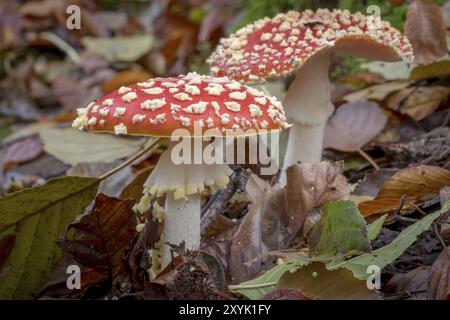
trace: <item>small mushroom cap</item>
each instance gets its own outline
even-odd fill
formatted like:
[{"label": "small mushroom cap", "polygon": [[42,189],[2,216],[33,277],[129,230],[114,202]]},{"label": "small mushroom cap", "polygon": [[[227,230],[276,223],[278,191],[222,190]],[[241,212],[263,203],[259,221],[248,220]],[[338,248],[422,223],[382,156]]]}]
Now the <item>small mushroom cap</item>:
[{"label": "small mushroom cap", "polygon": [[346,10],[336,10],[320,9],[315,12],[308,10],[300,13],[292,11],[285,14],[279,14],[272,19],[267,18],[261,19],[239,30],[226,39],[222,39],[220,44],[208,60],[211,66],[211,74],[218,76],[225,76],[244,82],[254,82],[289,74],[302,66],[306,61],[324,50],[331,50],[357,56],[386,61],[396,61],[402,59],[408,62],[413,62],[413,51],[409,40],[387,22],[383,21],[374,21],[360,13],[353,14]]},{"label": "small mushroom cap", "polygon": [[[289,127],[281,103],[274,97],[269,97],[260,91],[224,77],[218,78],[191,73],[179,77],[150,79],[144,82],[119,88],[97,101],[89,104],[86,108],[78,109],[78,117],[71,126],[95,132],[111,132],[117,134],[165,137],[172,136],[176,129],[186,129],[184,136],[219,136],[226,132],[230,135],[248,135],[248,130],[255,134],[260,131],[281,130]],[[196,126],[203,130],[195,130]]]}]

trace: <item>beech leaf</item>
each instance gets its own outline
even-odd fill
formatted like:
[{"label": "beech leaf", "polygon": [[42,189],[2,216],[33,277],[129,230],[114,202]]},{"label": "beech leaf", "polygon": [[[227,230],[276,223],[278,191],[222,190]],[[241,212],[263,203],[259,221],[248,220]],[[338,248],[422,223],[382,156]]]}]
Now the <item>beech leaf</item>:
[{"label": "beech leaf", "polygon": [[384,128],[387,122],[387,117],[375,102],[365,101],[364,100],[347,103],[338,108],[336,112],[328,122],[325,131],[324,147],[347,152],[356,152],[378,135]]},{"label": "beech leaf", "polygon": [[105,276],[114,279],[118,274],[120,270],[123,254],[125,249],[129,244],[136,232],[136,216],[132,209],[135,201],[109,197],[100,193],[96,198],[93,208],[67,227],[67,231],[73,229],[76,231],[72,238],[66,235],[65,238],[58,241],[58,245],[66,252],[72,255],[78,262],[87,267],[92,268]]},{"label": "beech leaf", "polygon": [[75,217],[81,213],[94,198],[100,181],[95,178],[69,177],[63,177],[51,180],[44,185],[28,189],[8,195],[0,199],[0,240],[8,235],[14,234],[16,238],[14,248],[5,263],[4,267],[9,269],[5,276],[0,277],[0,299],[30,299],[34,293],[37,293],[51,272],[61,254],[56,242],[58,236],[64,232],[66,225],[73,221]]}]

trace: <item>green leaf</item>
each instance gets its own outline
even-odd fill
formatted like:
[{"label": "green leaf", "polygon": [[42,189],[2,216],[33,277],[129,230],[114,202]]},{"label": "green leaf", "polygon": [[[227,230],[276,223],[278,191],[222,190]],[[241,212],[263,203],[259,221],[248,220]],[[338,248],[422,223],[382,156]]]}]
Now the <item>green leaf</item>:
[{"label": "green leaf", "polygon": [[376,220],[372,223],[367,226],[367,233],[369,242],[370,242],[376,239],[380,232],[383,226],[385,220],[387,216],[387,213]]},{"label": "green leaf", "polygon": [[126,157],[138,151],[146,139],[132,140],[108,134],[93,134],[69,128],[62,129],[56,128],[47,128],[40,131],[40,136],[44,144],[44,150],[58,159],[67,164],[74,166],[80,163],[93,162],[102,162],[109,163]]},{"label": "green leaf", "polygon": [[309,236],[310,252],[310,256],[318,256],[322,258],[331,258],[357,252],[366,252],[370,251],[370,245],[367,236],[366,224],[364,218],[359,212],[354,202],[348,201],[337,201],[327,203],[324,207],[324,213],[322,217],[314,226]]},{"label": "green leaf", "polygon": [[88,49],[104,57],[113,62],[117,61],[130,62],[134,62],[151,49],[155,43],[154,37],[150,35],[137,35],[135,36],[122,36],[111,38],[99,38],[86,36],[81,39],[81,43]]},{"label": "green leaf", "polygon": [[243,295],[250,299],[255,300],[260,299],[266,294],[273,290],[277,284],[280,278],[287,272],[294,272],[303,266],[309,264],[309,259],[306,257],[296,256],[296,257],[286,262],[280,264],[265,272],[257,278],[235,285],[229,286],[229,290],[232,292],[238,293]]},{"label": "green leaf", "polygon": [[0,239],[8,235],[15,234],[16,238],[13,250],[6,261],[0,277],[0,299],[30,299],[41,287],[51,272],[61,253],[55,242],[60,234],[64,232],[67,225],[74,220],[76,216],[82,213],[95,196],[100,180],[95,178],[75,177],[62,177],[51,180],[44,185],[28,189],[8,195],[0,199]]},{"label": "green leaf", "polygon": [[346,268],[353,272],[354,276],[359,279],[366,280],[370,274],[366,272],[368,266],[375,265],[382,269],[389,264],[396,260],[410,245],[416,241],[417,236],[430,227],[434,220],[450,209],[450,201],[448,200],[440,210],[428,215],[419,221],[411,225],[405,229],[389,244],[370,253],[364,254],[346,261],[333,261],[327,264],[327,269],[332,270],[338,268]]}]

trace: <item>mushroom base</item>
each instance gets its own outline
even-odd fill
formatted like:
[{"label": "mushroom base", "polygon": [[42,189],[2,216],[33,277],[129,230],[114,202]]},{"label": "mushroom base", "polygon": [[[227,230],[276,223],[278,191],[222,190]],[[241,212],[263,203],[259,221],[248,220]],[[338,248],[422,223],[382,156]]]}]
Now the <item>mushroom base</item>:
[{"label": "mushroom base", "polygon": [[183,199],[176,200],[173,195],[173,193],[168,193],[166,196],[165,209],[165,216],[163,238],[164,244],[163,248],[162,269],[169,264],[171,260],[170,246],[168,244],[178,245],[184,240],[186,249],[198,249],[200,242],[200,230],[201,208],[201,198],[200,194],[189,195],[187,200]]}]

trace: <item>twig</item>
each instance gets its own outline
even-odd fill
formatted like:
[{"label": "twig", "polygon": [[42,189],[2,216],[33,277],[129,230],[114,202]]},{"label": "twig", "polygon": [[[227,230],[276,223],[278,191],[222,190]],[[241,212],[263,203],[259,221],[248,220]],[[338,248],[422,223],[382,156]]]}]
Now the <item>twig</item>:
[{"label": "twig", "polygon": [[400,213],[405,203],[407,197],[405,196],[407,195],[403,195],[400,199],[399,203],[399,207],[397,209],[394,213],[394,216],[395,220],[403,222],[412,223],[414,223],[418,221],[418,220],[401,216]]},{"label": "twig", "polygon": [[433,229],[436,236],[441,244],[443,248],[444,251],[445,249],[448,255],[448,251],[446,250],[447,246],[440,233],[438,229],[438,228],[437,224],[433,224]]},{"label": "twig", "polygon": [[379,172],[380,168],[377,163],[376,163],[374,159],[373,159],[365,152],[360,148],[357,151],[359,155],[360,155],[364,158],[374,167],[377,172],[378,170]]},{"label": "twig", "polygon": [[222,190],[217,192],[210,200],[202,211],[201,226],[201,233],[205,234],[216,221],[221,213],[226,207],[229,201],[237,190],[241,187],[242,183],[242,179],[247,180],[249,176],[248,172],[244,168],[240,168],[233,173],[228,184],[226,188]]},{"label": "twig", "polygon": [[66,42],[55,34],[48,32],[42,32],[38,35],[42,38],[50,42],[60,49],[62,51],[67,54],[70,59],[72,59],[75,64],[79,65],[81,62],[81,58],[77,52]]},{"label": "twig", "polygon": [[150,150],[160,141],[160,138],[157,138],[153,141],[147,146],[130,158],[116,167],[107,172],[99,177],[100,180],[103,180],[114,174],[130,164]]}]

